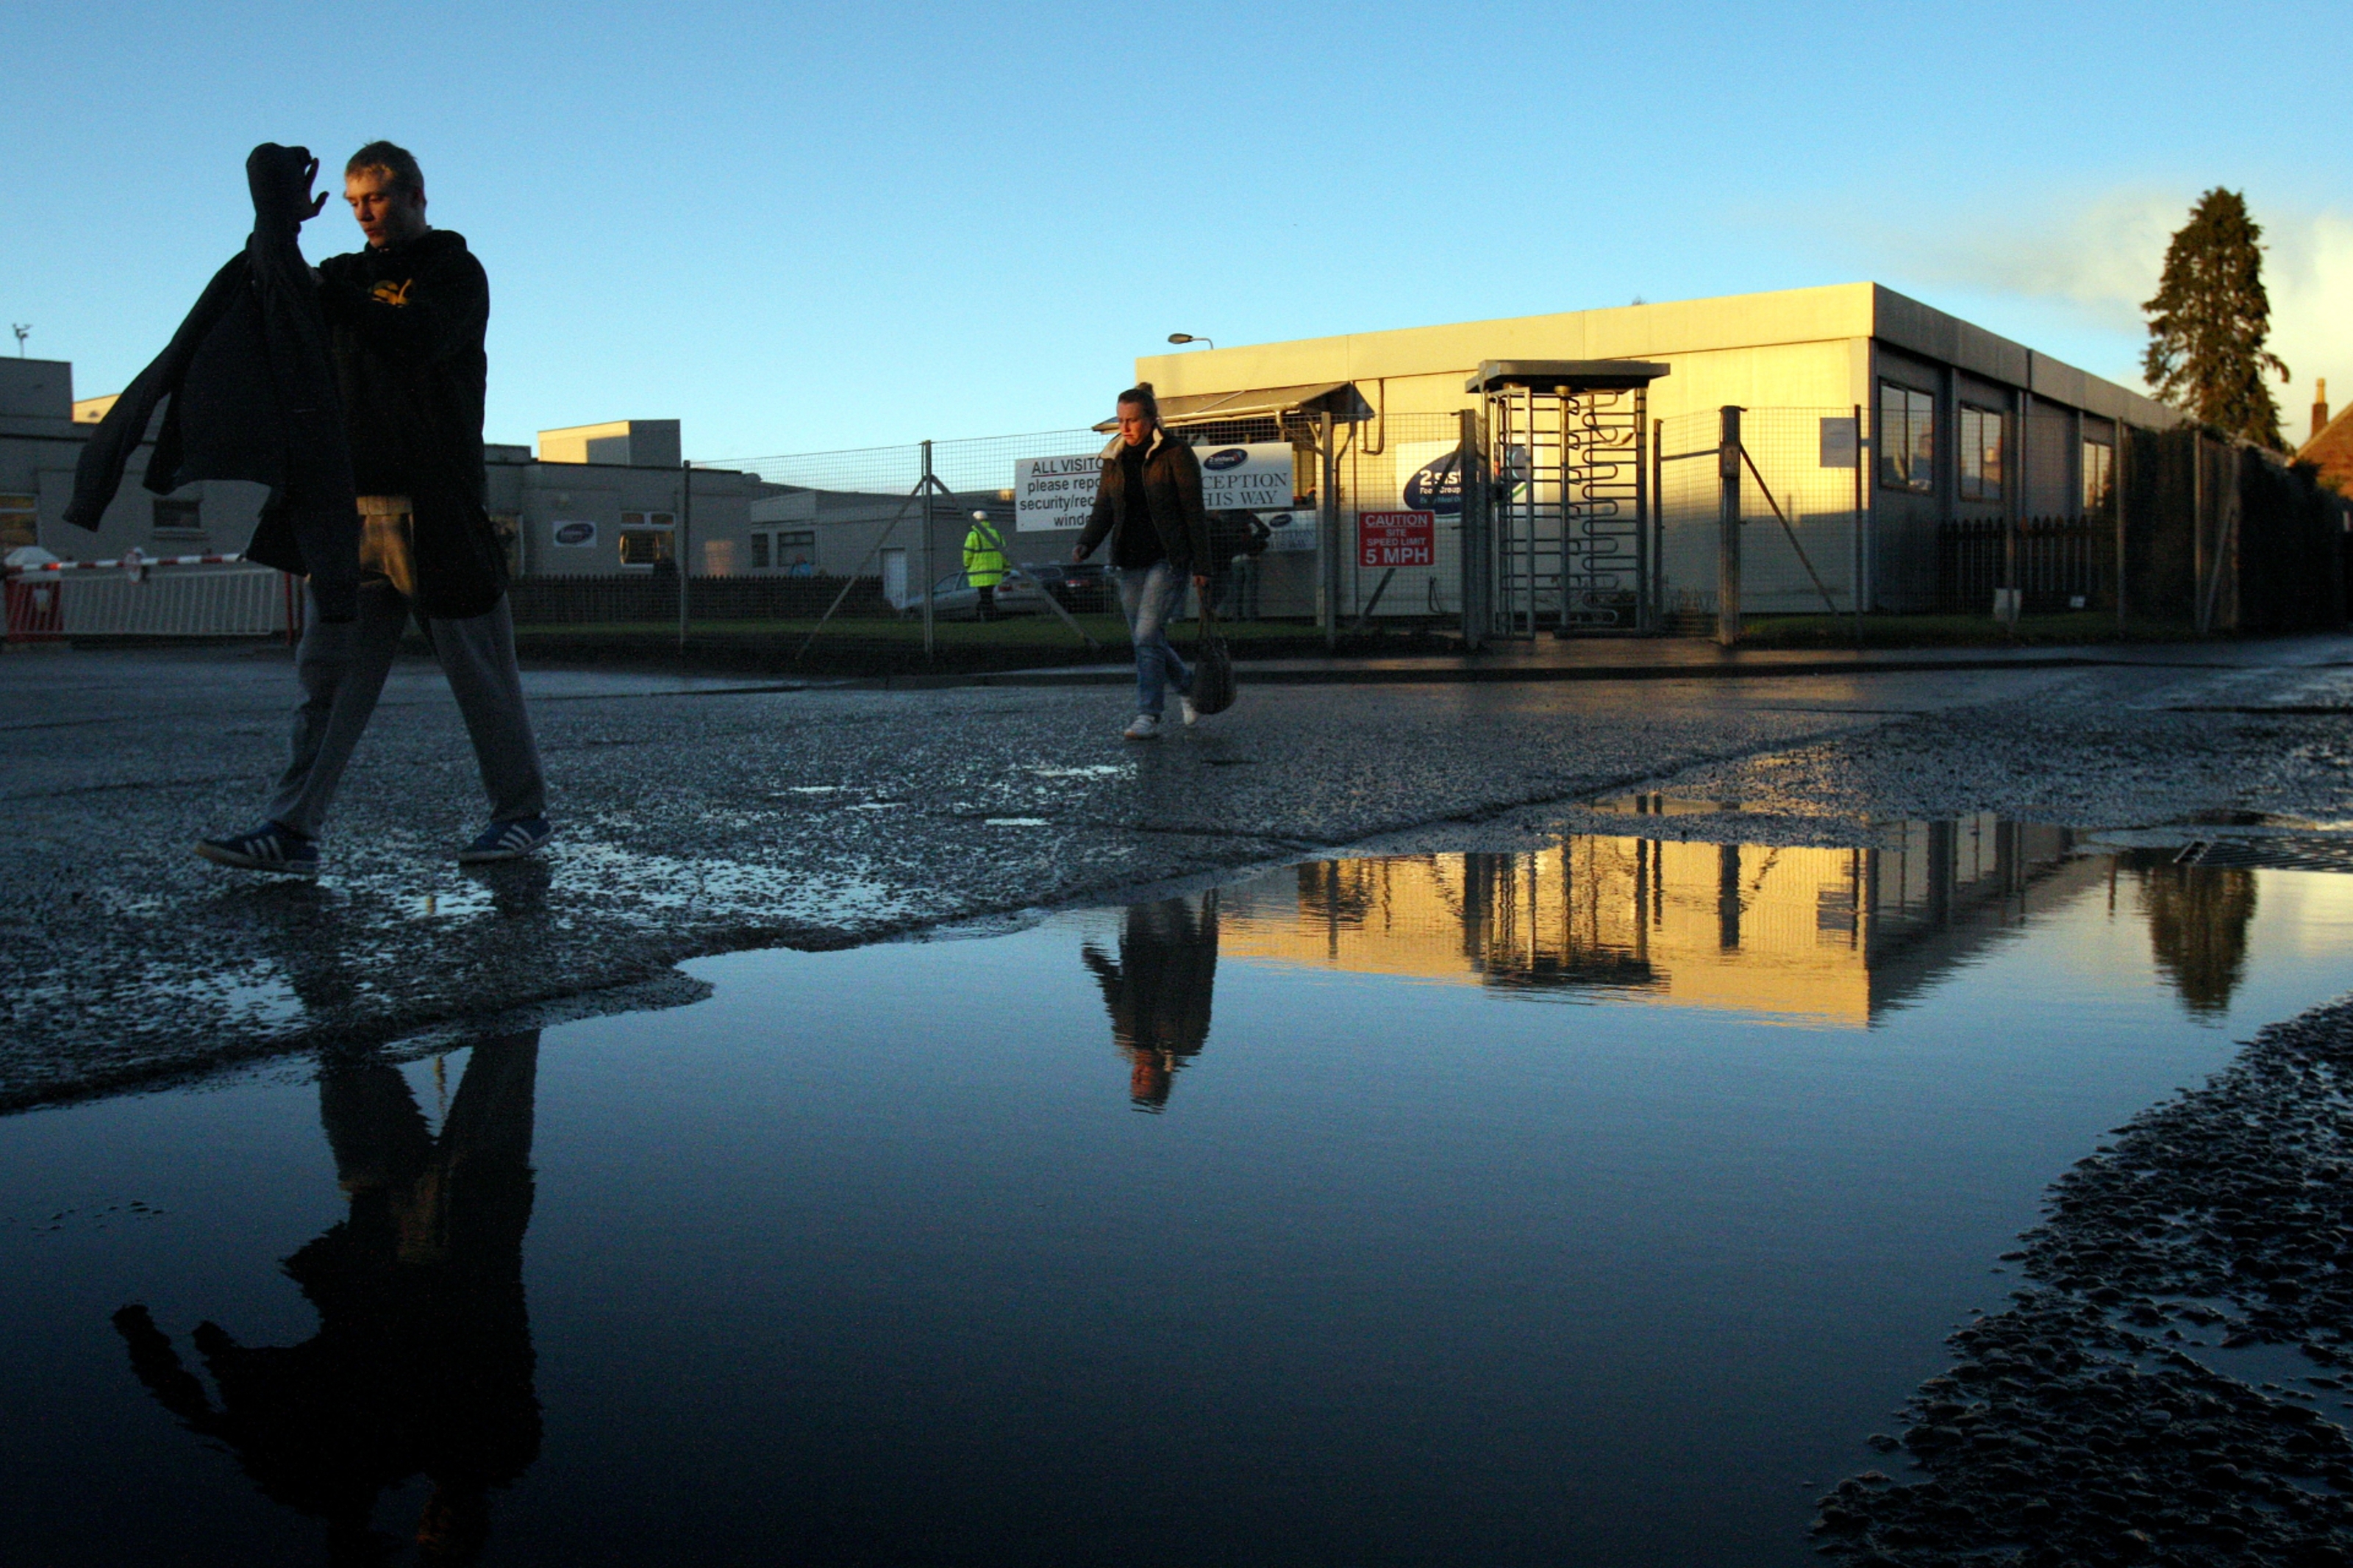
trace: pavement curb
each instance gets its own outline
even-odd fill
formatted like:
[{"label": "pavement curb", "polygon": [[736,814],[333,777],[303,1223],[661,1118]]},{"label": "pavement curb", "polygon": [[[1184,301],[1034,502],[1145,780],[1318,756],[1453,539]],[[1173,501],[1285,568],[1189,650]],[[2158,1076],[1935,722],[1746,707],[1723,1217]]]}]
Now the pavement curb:
[{"label": "pavement curb", "polygon": [[[1922,672],[2073,668],[2143,662],[2105,659],[2079,655],[1939,659],[1874,658],[1839,662],[1789,659],[1680,664],[1546,665],[1458,663],[1423,666],[1371,665],[1367,666],[1258,667],[1238,661],[1235,673],[1240,685],[1461,684],[1770,678]],[[840,684],[854,689],[909,690],[976,687],[1026,687],[1125,685],[1135,679],[1133,666],[1091,667],[1008,671],[887,676],[849,679]]]}]

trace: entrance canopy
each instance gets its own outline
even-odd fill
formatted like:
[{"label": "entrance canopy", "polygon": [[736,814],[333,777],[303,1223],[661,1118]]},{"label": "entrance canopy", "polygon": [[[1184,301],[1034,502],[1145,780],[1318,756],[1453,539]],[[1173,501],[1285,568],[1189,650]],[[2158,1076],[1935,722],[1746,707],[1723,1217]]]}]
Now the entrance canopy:
[{"label": "entrance canopy", "polygon": [[1569,393],[1643,389],[1652,381],[1669,375],[1672,367],[1665,363],[1609,360],[1577,361],[1484,361],[1464,387],[1469,392],[1484,394],[1506,388],[1517,388]]},{"label": "entrance canopy", "polygon": [[[1327,382],[1208,394],[1176,395],[1157,398],[1164,425],[1172,427],[1222,424],[1240,420],[1268,419],[1283,422],[1295,416],[1314,416],[1328,411],[1335,423],[1357,423],[1371,418],[1374,412],[1351,382]],[[1116,418],[1096,423],[1094,429],[1107,433],[1116,427]]]}]

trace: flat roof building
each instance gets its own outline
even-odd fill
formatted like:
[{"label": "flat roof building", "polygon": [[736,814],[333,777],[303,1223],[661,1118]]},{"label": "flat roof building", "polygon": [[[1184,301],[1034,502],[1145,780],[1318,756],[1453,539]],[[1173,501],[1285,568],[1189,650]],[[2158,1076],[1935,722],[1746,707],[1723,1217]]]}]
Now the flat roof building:
[{"label": "flat roof building", "polygon": [[[1356,479],[1366,508],[1403,505],[1409,478],[1400,468],[1445,444],[1446,421],[1484,401],[1468,384],[1491,362],[1641,361],[1666,367],[1647,387],[1647,459],[1715,445],[1718,411],[1727,405],[1750,410],[1744,436],[1759,468],[1758,519],[1786,521],[1788,548],[1754,533],[1759,569],[1745,597],[1749,610],[1821,610],[1824,590],[1842,608],[1933,608],[1939,593],[1940,530],[1967,520],[2080,518],[2104,506],[2119,426],[2169,429],[2182,416],[2165,405],[1873,282],[1384,331],[1139,357],[1134,368],[1175,416],[1198,418],[1353,390],[1354,455],[1389,458],[1389,469]],[[1714,544],[1695,529],[1678,531],[1677,472],[1658,468],[1652,502],[1663,515],[1661,571],[1670,592],[1697,602],[1714,595]],[[1445,596],[1443,562],[1420,583],[1409,570],[1388,588],[1383,603],[1418,608]],[[1824,420],[1859,415],[1862,456],[1834,462]],[[1713,521],[1713,471],[1691,486],[1694,523]],[[1335,587],[1345,605],[1368,596],[1346,560]]]}]

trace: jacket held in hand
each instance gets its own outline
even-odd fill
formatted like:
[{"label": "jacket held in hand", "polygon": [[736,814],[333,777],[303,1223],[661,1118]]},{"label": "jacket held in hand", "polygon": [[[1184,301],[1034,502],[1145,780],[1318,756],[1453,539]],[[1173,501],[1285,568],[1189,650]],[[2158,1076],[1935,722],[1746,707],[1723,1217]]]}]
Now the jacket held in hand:
[{"label": "jacket held in hand", "polygon": [[309,578],[322,619],[347,620],[355,616],[359,534],[350,458],[325,321],[297,240],[301,223],[321,209],[310,188],[318,165],[305,149],[264,143],[246,162],[256,221],[246,248],[216,274],[164,351],[127,388],[84,445],[66,521],[95,531],[159,403],[167,405],[143,483],[161,495],[202,479],[262,482],[272,489],[247,555],[254,561]]}]

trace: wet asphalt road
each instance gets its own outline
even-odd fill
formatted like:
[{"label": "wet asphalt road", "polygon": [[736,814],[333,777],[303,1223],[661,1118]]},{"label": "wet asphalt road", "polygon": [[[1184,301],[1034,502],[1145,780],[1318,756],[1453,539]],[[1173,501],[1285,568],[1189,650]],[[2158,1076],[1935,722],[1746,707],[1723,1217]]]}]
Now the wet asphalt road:
[{"label": "wet asphalt road", "polygon": [[1338,847],[1502,847],[1593,821],[1577,803],[1637,788],[1748,805],[1736,837],[1869,836],[1873,821],[1989,811],[2031,820],[2164,835],[2233,814],[2321,833],[2353,825],[2353,638],[2181,649],[2109,668],[1468,685],[1264,687],[1200,730],[1145,746],[1121,742],[1127,696],[1107,688],[742,690],[743,682],[555,670],[528,674],[560,835],[543,861],[461,871],[453,851],[480,826],[480,784],[454,707],[428,661],[404,660],[343,789],[316,886],[222,870],[188,853],[197,836],[248,827],[281,759],[294,684],[282,652],[181,650],[12,654],[0,661],[1,789],[16,826],[0,849],[7,1028],[0,1051],[0,1108],[22,1107],[279,1052],[385,1042],[522,1007],[575,1012],[648,1004],[684,985],[670,966],[690,955],[763,944],[836,946],[1299,858]]}]

